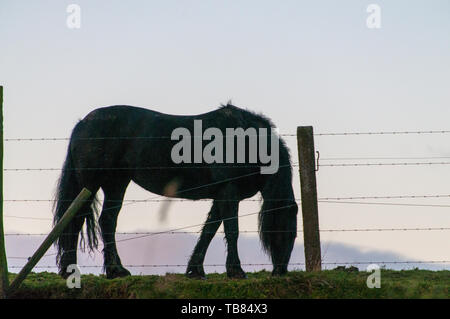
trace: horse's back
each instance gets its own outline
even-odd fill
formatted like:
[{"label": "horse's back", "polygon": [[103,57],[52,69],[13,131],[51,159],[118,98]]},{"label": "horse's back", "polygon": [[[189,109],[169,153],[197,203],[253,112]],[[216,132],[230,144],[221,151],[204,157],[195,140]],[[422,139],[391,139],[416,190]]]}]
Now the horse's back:
[{"label": "horse's back", "polygon": [[145,108],[126,105],[117,105],[98,108],[89,113],[82,121],[84,122],[93,121],[126,121],[129,125],[143,120],[148,121],[161,121],[165,124],[171,126],[170,123],[175,123],[178,125],[185,123],[187,126],[195,120],[200,120],[204,121],[206,125],[215,125],[220,129],[224,124],[231,128],[242,127],[249,127],[254,124],[257,127],[265,127],[269,128],[274,125],[265,117],[229,104],[228,104],[211,111],[203,113],[191,115],[178,115],[168,114]]},{"label": "horse's back", "polygon": [[[262,117],[236,107],[227,105],[213,111],[196,115],[170,115],[144,108],[125,105],[115,105],[94,110],[78,123],[73,132],[71,141],[74,158],[77,167],[87,167],[112,168],[109,173],[105,171],[94,172],[99,180],[104,180],[108,174],[115,177],[119,175],[124,178],[132,180],[149,191],[159,194],[164,194],[164,188],[175,180],[182,189],[193,189],[194,191],[183,193],[181,197],[197,199],[201,198],[214,197],[222,181],[230,180],[236,184],[241,184],[245,196],[252,196],[259,188],[261,181],[261,175],[253,173],[259,170],[256,164],[251,168],[236,168],[235,164],[184,163],[176,165],[171,157],[172,150],[177,141],[171,139],[173,130],[180,127],[188,129],[192,134],[194,130],[194,120],[202,120],[203,130],[212,127],[218,128],[225,133],[227,128],[270,127],[270,122]],[[235,177],[251,174],[249,178],[237,178]],[[120,171],[114,171],[113,168],[120,168]],[[206,188],[202,185],[211,185]]]}]

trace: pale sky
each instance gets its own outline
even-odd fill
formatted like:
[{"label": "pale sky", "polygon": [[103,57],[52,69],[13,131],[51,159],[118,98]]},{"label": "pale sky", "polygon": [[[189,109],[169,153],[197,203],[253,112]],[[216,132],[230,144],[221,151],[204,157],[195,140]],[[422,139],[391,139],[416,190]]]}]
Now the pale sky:
[{"label": "pale sky", "polygon": [[[68,137],[75,123],[97,107],[119,104],[139,106],[170,114],[198,114],[212,110],[231,99],[235,105],[263,113],[274,121],[281,133],[294,134],[298,125],[313,125],[315,132],[450,130],[450,2],[446,0],[420,1],[331,1],[260,1],[91,1],[25,1],[1,0],[0,5],[0,84],[4,86],[5,138]],[[319,197],[450,194],[450,165],[401,167],[321,167],[317,175]],[[320,203],[319,208],[321,229],[431,227],[450,227],[450,208],[367,205]],[[450,157],[450,134],[427,135],[334,137],[318,135],[315,142],[321,158],[342,157]],[[449,231],[412,231],[408,232],[322,232],[323,252],[334,244],[357,245],[362,250],[378,250],[401,254],[412,260],[450,260]],[[119,218],[118,231],[133,231],[169,229],[202,223],[211,205],[206,202],[174,204],[164,225],[158,221],[159,203],[130,204],[123,207]],[[66,155],[67,141],[50,142],[5,142],[5,168],[61,168]],[[4,173],[5,199],[52,199],[59,172],[8,172]],[[5,202],[5,232],[43,233],[51,230],[51,203]],[[369,29],[366,25],[367,5],[377,3],[381,9],[381,29]],[[81,6],[81,29],[68,29],[66,8],[71,2]],[[450,199],[385,200],[380,202],[420,204],[450,204]],[[156,196],[130,184],[126,199],[144,199]],[[257,230],[256,216],[239,219],[241,230]],[[240,214],[259,211],[259,203],[247,202],[240,204]],[[297,159],[296,137],[286,137],[294,163]],[[293,181],[296,196],[300,197],[298,172]],[[6,216],[30,216],[44,220],[21,219]],[[20,250],[6,254],[20,256]],[[303,223],[299,212],[299,230]],[[375,159],[357,162],[380,162]]]}]

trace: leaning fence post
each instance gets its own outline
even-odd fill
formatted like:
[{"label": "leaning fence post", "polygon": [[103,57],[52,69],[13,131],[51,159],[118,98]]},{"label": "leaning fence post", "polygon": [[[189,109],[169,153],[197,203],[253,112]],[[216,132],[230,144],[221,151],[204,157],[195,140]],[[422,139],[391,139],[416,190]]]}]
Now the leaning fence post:
[{"label": "leaning fence post", "polygon": [[306,271],[321,271],[321,252],[319,226],[316,177],[315,162],[315,154],[313,132],[313,126],[297,127],[297,140],[299,163],[300,178],[303,225],[304,245],[305,255]]},{"label": "leaning fence post", "polygon": [[55,226],[38,249],[29,260],[17,276],[12,282],[8,290],[8,295],[12,294],[20,285],[25,278],[39,261],[56,239],[60,236],[62,232],[73,218],[81,207],[82,207],[91,195],[91,193],[88,189],[84,188],[75,199],[70,206],[66,211],[61,219]]},{"label": "leaning fence post", "polygon": [[6,255],[5,246],[4,236],[3,219],[3,86],[0,86],[0,299],[5,298],[8,287],[8,271]]}]

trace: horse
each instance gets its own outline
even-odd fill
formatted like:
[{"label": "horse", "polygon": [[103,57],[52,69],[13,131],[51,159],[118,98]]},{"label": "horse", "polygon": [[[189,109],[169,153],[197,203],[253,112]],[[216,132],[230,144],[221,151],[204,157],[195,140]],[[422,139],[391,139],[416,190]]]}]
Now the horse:
[{"label": "horse", "polygon": [[[212,111],[197,115],[170,115],[143,108],[125,105],[109,106],[95,109],[74,126],[70,139],[66,157],[57,185],[53,210],[54,224],[58,223],[71,203],[83,188],[89,189],[92,194],[55,242],[57,253],[56,260],[60,276],[68,278],[67,267],[77,262],[77,246],[92,251],[98,248],[98,232],[103,242],[104,271],[108,279],[132,275],[123,265],[116,248],[115,235],[117,221],[127,187],[131,181],[150,192],[160,195],[191,200],[212,199],[212,205],[189,261],[185,274],[190,278],[206,278],[203,263],[207,249],[219,227],[223,223],[227,246],[226,273],[229,278],[246,278],[238,254],[238,207],[240,201],[260,193],[263,201],[258,217],[258,230],[263,249],[269,256],[273,265],[272,276],[286,275],[297,232],[297,207],[292,186],[292,168],[289,150],[281,137],[276,133],[274,124],[266,116],[227,103]],[[227,128],[240,128],[246,132],[253,128],[257,135],[262,138],[261,129],[267,129],[267,138],[276,138],[278,148],[268,146],[267,151],[276,152],[279,162],[278,168],[271,173],[263,172],[263,160],[251,161],[251,134],[244,135],[244,154],[240,153],[237,145],[229,146],[226,134],[215,139],[229,147],[225,151],[233,159],[242,158],[236,162],[198,161],[174,163],[173,154],[178,141],[173,135],[174,130],[181,128],[193,131],[200,120],[203,128],[226,131]],[[102,188],[104,198],[100,215],[96,193]],[[207,141],[197,139],[194,143],[199,143],[203,147]],[[260,139],[257,148],[261,150],[262,146]]]}]

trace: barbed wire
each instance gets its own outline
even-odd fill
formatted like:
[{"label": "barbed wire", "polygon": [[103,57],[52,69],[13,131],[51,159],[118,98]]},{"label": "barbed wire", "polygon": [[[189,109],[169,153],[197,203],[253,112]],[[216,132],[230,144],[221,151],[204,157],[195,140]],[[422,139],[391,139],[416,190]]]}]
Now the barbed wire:
[{"label": "barbed wire", "polygon": [[12,218],[22,219],[33,220],[43,220],[50,221],[54,219],[50,218],[43,218],[27,216],[23,216],[9,215],[3,215],[3,217]]},{"label": "barbed wire", "polygon": [[437,159],[450,159],[450,156],[425,156],[405,157],[407,156],[399,157],[390,157],[386,156],[384,157],[378,156],[380,157],[322,157],[321,156],[320,161],[338,161],[359,160],[416,160]]},{"label": "barbed wire", "polygon": [[[379,232],[388,231],[392,232],[397,231],[450,231],[450,227],[419,227],[411,228],[403,227],[401,228],[369,228],[329,229],[320,229],[319,232]],[[166,235],[199,234],[203,231],[199,230],[197,231],[171,231],[163,233],[155,231],[126,232],[104,233],[102,234],[130,235],[140,235],[147,234],[151,235],[155,234]],[[269,231],[247,230],[241,230],[234,232],[228,232],[231,233],[303,233],[303,230],[292,231],[278,230]],[[45,236],[49,235],[49,233],[5,233],[4,236]],[[218,231],[216,232],[203,232],[206,234],[210,233],[219,234],[225,234],[225,231]],[[78,235],[80,233],[65,233],[61,235],[64,236]],[[82,233],[86,235],[88,233]]]},{"label": "barbed wire", "polygon": [[[174,169],[197,169],[236,168],[258,168],[262,165],[215,165],[207,164],[209,165],[187,166],[166,166],[132,167],[85,167],[65,169],[61,168],[4,168],[4,172],[18,172],[57,171],[101,171],[122,170],[126,171],[139,170],[151,170]],[[421,166],[444,165],[450,165],[450,161],[441,161],[439,162],[385,162],[351,163],[329,163],[323,164],[319,162],[318,167],[361,167],[366,166],[371,167],[379,166],[377,167],[386,166]],[[299,167],[299,163],[296,162],[291,164],[291,167]],[[444,158],[450,158],[449,156]]]},{"label": "barbed wire", "polygon": [[[137,167],[91,167],[71,168],[67,169],[61,168],[5,168],[4,171],[81,171],[98,170],[102,171],[119,170],[148,170],[171,169],[205,169],[228,168],[253,168],[257,169],[264,166],[256,164],[254,165],[220,165],[204,164],[206,165],[188,166],[181,165],[177,166],[159,166]],[[292,163],[291,166],[295,167],[299,165],[298,163]]]},{"label": "barbed wire", "polygon": [[[450,227],[429,227],[425,228],[363,228],[341,229],[323,229],[319,232],[372,232],[395,231],[449,231]],[[115,241],[120,242],[137,239],[150,236],[161,235],[198,234],[202,232],[201,230],[195,231],[186,231],[168,230],[170,231],[146,232],[116,232],[115,235],[139,235],[138,237],[134,237],[120,240]],[[271,233],[287,233],[293,231],[268,231],[245,230],[235,232],[237,233],[256,233],[260,232]],[[11,233],[6,233],[5,236],[44,236],[49,234],[47,233],[35,234]],[[13,259],[21,259],[28,260],[29,257],[16,257],[7,257]],[[197,225],[188,226],[177,229],[182,229],[196,227],[204,224],[199,224]],[[48,257],[57,255],[55,253],[49,253],[51,254],[46,254],[42,257]],[[221,233],[225,234],[227,232],[221,231],[215,232],[216,233]],[[300,230],[295,233],[301,233],[304,232]],[[72,235],[71,233],[64,235]],[[245,216],[252,215],[252,213],[247,215]]]},{"label": "barbed wire", "polygon": [[[251,198],[241,199],[194,199],[196,200],[181,198],[153,198],[149,199],[134,199],[112,200],[104,200],[110,202],[131,202],[135,203],[156,202],[167,202],[165,201],[174,202],[200,202],[205,201],[210,202],[212,201],[225,202],[233,201],[246,202],[281,201],[292,200],[288,198],[268,199],[255,199]],[[450,194],[439,194],[419,195],[410,194],[406,195],[368,195],[358,196],[336,197],[319,197],[318,200],[326,201],[327,200],[349,200],[372,199],[417,199],[446,198],[450,198]],[[56,199],[4,199],[3,202],[51,202],[56,202]],[[61,201],[73,202],[73,199],[62,199]],[[295,198],[296,202],[301,202],[301,198]],[[91,202],[91,200],[84,200],[87,202]]]},{"label": "barbed wire", "polygon": [[[443,208],[450,208],[450,204],[433,204],[411,203],[376,202],[369,202],[353,201],[359,199],[403,199],[410,198],[408,199],[429,198],[448,198],[450,195],[400,195],[396,196],[373,196],[339,197],[328,197],[318,198],[318,203],[344,204],[355,205],[370,205],[393,206],[416,207]],[[52,220],[52,218],[44,218],[28,216],[9,215],[5,215],[3,217],[36,220]],[[158,199],[150,198],[152,199],[138,200],[130,200],[130,202],[124,205],[146,202],[160,202],[171,201],[167,199]],[[184,199],[178,199],[178,202],[194,202],[194,200]],[[248,201],[261,202],[261,200],[253,199],[245,199],[241,201]],[[301,199],[295,199],[296,203],[301,203]],[[282,201],[282,199],[272,199],[275,201]],[[36,200],[39,201],[54,201],[52,200]],[[213,199],[203,200],[206,201],[214,201]],[[14,200],[14,202],[20,202],[21,200]],[[31,201],[33,200],[22,200],[24,201]],[[233,201],[231,200],[222,200],[225,201]]]},{"label": "barbed wire", "polygon": [[[47,137],[29,138],[25,137],[19,138],[5,138],[4,141],[7,142],[23,142],[56,141],[84,140],[135,140],[158,139],[168,139],[176,141],[172,136],[112,136],[106,137],[81,137],[77,138],[65,137]],[[283,134],[276,134],[281,137],[296,137],[296,134],[282,133]],[[263,134],[255,135],[246,134],[245,137],[262,136],[268,136],[267,134]],[[202,137],[204,135],[191,135],[191,138]],[[223,135],[223,137],[239,137],[236,135]]]},{"label": "barbed wire", "polygon": [[424,130],[420,131],[416,130],[417,131],[383,131],[361,132],[334,132],[316,133],[313,135],[318,136],[341,136],[362,135],[406,135],[415,134],[413,135],[420,134],[446,134],[450,133],[450,130]]},{"label": "barbed wire", "polygon": [[388,162],[390,163],[383,162],[380,162],[376,163],[348,163],[326,164],[321,164],[318,166],[323,167],[348,167],[369,166],[418,166],[422,165],[426,166],[437,165],[449,165],[450,163],[450,162]]},{"label": "barbed wire", "polygon": [[[135,199],[113,200],[103,200],[109,202],[130,202],[134,203],[157,202],[200,202],[204,201],[211,202],[211,201],[226,202],[240,201],[249,202],[262,202],[262,199],[241,199],[243,200],[235,199],[197,199],[171,198],[164,198],[160,199]],[[13,202],[11,203],[20,202],[54,202],[58,201],[67,202],[72,202],[74,199],[65,199],[61,200],[51,199],[5,199],[4,202]],[[289,199],[266,199],[266,201],[283,201]],[[82,200],[81,202],[85,201],[86,202],[90,202],[93,200]]]},{"label": "barbed wire", "polygon": [[[384,264],[445,264],[450,263],[450,260],[442,260],[420,261],[412,261],[408,260],[406,261],[365,261],[343,262],[336,261],[334,262],[322,262],[321,265],[349,265]],[[188,266],[188,264],[132,264],[128,265],[122,265],[123,267],[130,268],[163,268],[186,267]],[[269,263],[249,263],[233,264],[228,266],[279,266],[285,265],[296,266],[303,266],[306,264],[303,262],[296,262],[294,263],[279,263],[275,264]],[[223,267],[228,265],[225,264],[206,264],[202,265],[189,265],[194,267],[196,266],[213,267]],[[43,265],[38,265],[33,268],[47,269],[51,269],[58,268],[57,266]],[[103,265],[77,265],[78,267],[87,268],[103,268]],[[22,268],[23,266],[12,265],[8,267],[13,269],[18,268]]]},{"label": "barbed wire", "polygon": [[[315,136],[338,136],[361,135],[404,135],[431,134],[446,134],[450,133],[450,130],[413,130],[411,131],[376,131],[360,132],[356,131],[352,132],[324,132],[314,133]],[[171,139],[171,136],[115,136],[117,137],[111,136],[113,137],[92,137],[74,138],[77,139],[84,140],[88,140],[131,139]],[[4,141],[7,142],[21,142],[44,141],[68,141],[72,139],[69,137],[42,137],[34,138],[22,137],[17,138],[5,138]],[[295,133],[281,133],[277,136],[284,137],[295,137],[298,135]],[[237,135],[230,135],[234,137]]]},{"label": "barbed wire", "polygon": [[406,195],[371,195],[340,197],[322,197],[317,199],[320,200],[324,200],[322,201],[331,200],[350,200],[371,199],[418,199],[445,198],[450,198],[450,194],[441,194],[419,195],[413,195],[410,194]]},{"label": "barbed wire", "polygon": [[[424,204],[402,203],[398,203],[376,202],[361,202],[337,200],[336,201],[328,200],[318,200],[319,203],[345,204],[370,205],[375,205],[394,206],[417,207],[425,207],[446,208],[450,208],[450,205],[438,204]],[[43,218],[27,216],[8,215],[4,215],[4,217],[13,218],[25,219],[36,220],[47,220],[49,221],[53,219],[51,218]]]},{"label": "barbed wire", "polygon": [[440,204],[423,204],[407,203],[403,203],[381,202],[376,202],[346,201],[341,200],[337,201],[327,200],[318,200],[319,203],[330,203],[335,204],[364,205],[372,205],[391,206],[395,206],[416,207],[425,207],[446,208],[450,208],[450,205]]}]

